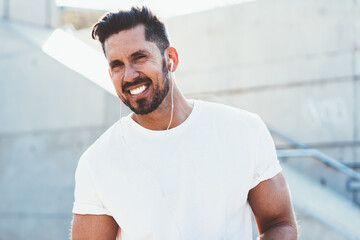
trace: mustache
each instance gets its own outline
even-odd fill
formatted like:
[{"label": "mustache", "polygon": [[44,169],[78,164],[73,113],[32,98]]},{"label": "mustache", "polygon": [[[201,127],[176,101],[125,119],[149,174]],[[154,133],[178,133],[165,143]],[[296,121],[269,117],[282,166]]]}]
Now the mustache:
[{"label": "mustache", "polygon": [[139,77],[135,79],[131,82],[125,82],[122,86],[122,91],[125,92],[126,92],[127,89],[131,87],[136,85],[144,83],[143,84],[151,83],[152,82],[150,78],[146,77]]}]

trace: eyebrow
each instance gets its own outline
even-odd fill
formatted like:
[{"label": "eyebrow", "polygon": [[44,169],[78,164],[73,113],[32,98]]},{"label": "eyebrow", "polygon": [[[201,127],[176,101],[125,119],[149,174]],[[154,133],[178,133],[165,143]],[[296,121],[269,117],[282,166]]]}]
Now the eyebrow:
[{"label": "eyebrow", "polygon": [[[135,58],[140,55],[149,55],[150,53],[149,51],[145,50],[139,50],[135,52],[130,55],[130,58],[133,58],[131,59]],[[112,66],[116,64],[123,64],[123,62],[117,59],[110,61],[109,66]]]},{"label": "eyebrow", "polygon": [[131,58],[134,58],[140,55],[147,55],[150,53],[146,50],[139,50],[135,52],[130,55]]}]

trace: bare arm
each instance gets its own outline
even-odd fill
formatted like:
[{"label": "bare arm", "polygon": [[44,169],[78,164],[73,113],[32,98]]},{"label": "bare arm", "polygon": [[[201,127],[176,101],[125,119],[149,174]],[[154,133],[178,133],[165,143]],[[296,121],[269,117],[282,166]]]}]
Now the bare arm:
[{"label": "bare arm", "polygon": [[297,228],[289,193],[285,180],[282,174],[280,173],[274,177],[259,184],[249,192],[248,199],[250,205],[254,213],[260,235],[260,240],[270,240],[274,239],[279,240],[293,240],[297,239]]},{"label": "bare arm", "polygon": [[115,240],[119,227],[113,217],[106,215],[84,215],[74,214],[74,217],[72,227],[72,240]]}]

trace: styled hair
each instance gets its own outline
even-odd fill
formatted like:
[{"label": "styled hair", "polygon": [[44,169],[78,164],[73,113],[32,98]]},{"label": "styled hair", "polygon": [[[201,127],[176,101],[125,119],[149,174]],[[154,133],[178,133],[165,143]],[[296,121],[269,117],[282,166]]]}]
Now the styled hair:
[{"label": "styled hair", "polygon": [[164,53],[165,49],[169,47],[170,43],[168,37],[165,26],[157,17],[156,15],[151,12],[151,10],[144,6],[141,8],[137,7],[133,7],[127,11],[119,10],[115,12],[109,12],[104,15],[93,27],[92,32],[92,38],[100,41],[103,50],[105,55],[104,41],[112,35],[120,32],[121,31],[130,29],[142,24],[145,26],[145,40],[153,42],[157,45],[162,55]]}]

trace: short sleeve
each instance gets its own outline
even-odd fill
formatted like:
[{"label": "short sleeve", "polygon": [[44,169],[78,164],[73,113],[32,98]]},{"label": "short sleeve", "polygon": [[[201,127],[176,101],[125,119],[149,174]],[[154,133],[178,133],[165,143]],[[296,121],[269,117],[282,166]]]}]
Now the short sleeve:
[{"label": "short sleeve", "polygon": [[96,190],[91,172],[89,165],[88,160],[84,155],[80,158],[75,175],[75,191],[74,195],[75,197],[75,201],[73,205],[73,213],[78,214],[111,215],[109,211],[105,207],[102,203]]},{"label": "short sleeve", "polygon": [[255,146],[256,152],[256,156],[254,164],[253,173],[252,183],[250,189],[254,188],[256,186],[261,182],[269,179],[273,177],[279,173],[282,169],[277,158],[276,149],[271,135],[263,121],[257,115],[257,128],[256,141],[257,145]]}]

